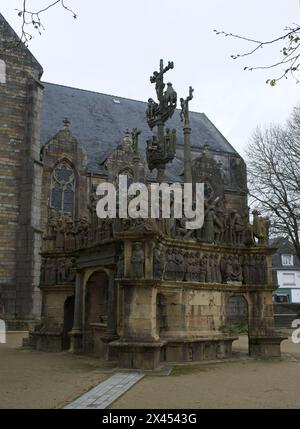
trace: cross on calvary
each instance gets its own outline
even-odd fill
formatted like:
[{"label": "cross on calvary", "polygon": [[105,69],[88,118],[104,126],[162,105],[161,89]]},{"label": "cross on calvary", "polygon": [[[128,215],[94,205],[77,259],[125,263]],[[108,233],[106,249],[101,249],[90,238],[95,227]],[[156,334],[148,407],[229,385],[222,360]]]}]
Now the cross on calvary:
[{"label": "cross on calvary", "polygon": [[155,71],[153,72],[153,76],[150,76],[150,81],[151,83],[155,83],[155,88],[157,95],[158,100],[161,105],[162,105],[164,100],[164,96],[163,92],[165,85],[163,81],[164,74],[169,70],[174,68],[174,63],[171,61],[169,61],[167,66],[165,68],[163,64],[163,59],[161,59],[160,62],[160,70],[159,72]]}]

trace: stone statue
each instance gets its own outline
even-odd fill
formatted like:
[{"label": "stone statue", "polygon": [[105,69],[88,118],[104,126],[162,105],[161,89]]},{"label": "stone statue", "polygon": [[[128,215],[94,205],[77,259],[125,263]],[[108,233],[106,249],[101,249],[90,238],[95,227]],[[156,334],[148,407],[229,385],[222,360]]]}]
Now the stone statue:
[{"label": "stone statue", "polygon": [[219,258],[217,254],[215,254],[214,257],[214,263],[215,277],[215,281],[219,283],[223,282],[222,281],[222,279],[220,267]]},{"label": "stone statue", "polygon": [[189,112],[189,108],[188,104],[193,98],[193,92],[194,90],[190,85],[189,90],[189,95],[186,99],[180,98],[181,111],[180,114],[181,121],[184,121],[184,125],[185,127],[189,127],[190,125]]},{"label": "stone statue", "polygon": [[199,272],[200,270],[199,278],[199,282],[203,283],[206,282],[207,265],[206,256],[204,256],[200,259],[199,263],[200,267]]},{"label": "stone statue", "polygon": [[64,250],[65,242],[65,233],[66,227],[63,214],[57,220],[55,228],[56,228],[56,249],[60,251]]},{"label": "stone statue", "polygon": [[211,263],[211,260],[209,255],[207,255],[206,258],[206,282],[208,283],[212,283],[213,281],[213,275],[212,271],[213,267]]},{"label": "stone statue", "polygon": [[203,228],[204,240],[210,243],[214,241],[215,236],[214,231],[214,227],[215,209],[214,204],[208,206],[205,202],[206,206],[205,215]]},{"label": "stone statue", "polygon": [[177,104],[177,94],[175,90],[174,90],[171,82],[168,82],[167,85],[167,89],[164,94],[164,106],[170,107],[173,109],[175,109]]},{"label": "stone statue", "polygon": [[89,201],[88,208],[90,215],[91,229],[95,230],[97,227],[98,221],[98,217],[96,212],[97,198],[95,194],[93,193],[91,193],[89,197]]},{"label": "stone statue", "polygon": [[132,254],[131,258],[132,276],[134,278],[143,278],[144,276],[144,261],[145,257],[143,248],[142,243],[138,242],[137,242],[133,244]]},{"label": "stone statue", "polygon": [[270,221],[268,217],[263,217],[259,216],[260,214],[257,210],[253,210],[252,215],[253,213],[253,236],[257,238],[258,240],[258,244],[265,245],[269,244],[268,243],[269,233]]},{"label": "stone statue", "polygon": [[244,220],[239,213],[235,210],[233,210],[232,213],[232,220],[231,218],[232,226],[232,233],[233,243],[236,244],[242,244],[244,240],[244,235],[246,227]]},{"label": "stone statue", "polygon": [[57,282],[60,284],[64,283],[64,282],[66,278],[65,264],[65,260],[63,259],[61,259],[57,261]]},{"label": "stone statue", "polygon": [[134,154],[137,155],[139,154],[138,141],[139,136],[141,133],[141,131],[136,128],[134,128],[131,133],[132,137],[132,145]]},{"label": "stone statue", "polygon": [[223,242],[226,227],[225,222],[225,215],[223,211],[224,210],[218,209],[217,211],[213,213],[214,229],[214,239],[215,243],[219,243]]},{"label": "stone statue", "polygon": [[163,279],[164,275],[165,268],[166,262],[166,257],[165,252],[163,247],[159,242],[155,248],[154,246],[153,257],[153,273],[154,279],[159,279],[157,280]]},{"label": "stone statue", "polygon": [[255,260],[255,256],[254,254],[250,254],[249,257],[249,282],[250,284],[254,284],[256,281],[256,271]]},{"label": "stone statue", "polygon": [[151,98],[149,98],[148,101],[148,106],[146,111],[146,115],[148,122],[150,122],[156,119],[156,118],[159,114],[159,105]]},{"label": "stone statue", "polygon": [[54,238],[54,240],[56,236],[57,220],[57,214],[55,210],[54,209],[50,209],[48,224],[48,234],[49,236]]},{"label": "stone statue", "polygon": [[242,280],[242,269],[240,264],[238,255],[234,255],[232,259],[232,269],[231,276],[230,280],[235,281],[241,282]]},{"label": "stone statue", "polygon": [[165,278],[168,280],[175,280],[175,253],[174,249],[170,248],[169,248],[167,252],[166,263],[165,274]]},{"label": "stone statue", "polygon": [[246,254],[244,257],[242,271],[243,269],[243,280],[244,284],[249,284],[250,282],[249,264],[249,255]]}]

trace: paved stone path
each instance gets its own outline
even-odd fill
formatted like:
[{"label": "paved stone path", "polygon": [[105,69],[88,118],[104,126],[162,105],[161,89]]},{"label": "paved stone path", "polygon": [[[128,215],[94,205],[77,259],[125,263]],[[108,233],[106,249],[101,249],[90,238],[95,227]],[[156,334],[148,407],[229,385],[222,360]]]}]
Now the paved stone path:
[{"label": "paved stone path", "polygon": [[144,374],[136,372],[124,372],[120,373],[117,373],[108,379],[86,393],[68,405],[63,408],[65,409],[104,409],[107,407],[127,391],[134,385],[144,377]]}]

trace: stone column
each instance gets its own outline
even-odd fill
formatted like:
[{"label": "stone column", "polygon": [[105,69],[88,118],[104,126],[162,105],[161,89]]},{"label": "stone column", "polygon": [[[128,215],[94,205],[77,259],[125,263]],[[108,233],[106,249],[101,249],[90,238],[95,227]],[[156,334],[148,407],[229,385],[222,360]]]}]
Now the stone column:
[{"label": "stone column", "polygon": [[114,272],[111,272],[109,277],[108,298],[108,311],[107,328],[107,332],[105,338],[108,342],[119,338],[117,331],[117,322],[118,299],[117,301],[118,285],[115,280],[115,276]]},{"label": "stone column", "polygon": [[184,182],[187,183],[192,183],[192,173],[191,154],[190,138],[191,132],[191,128],[187,126],[186,125],[183,129],[184,133]]},{"label": "stone column", "polygon": [[74,317],[74,321],[72,330],[70,334],[70,351],[75,353],[82,351],[82,318],[83,296],[83,273],[78,271],[76,272],[75,295],[75,302]]}]

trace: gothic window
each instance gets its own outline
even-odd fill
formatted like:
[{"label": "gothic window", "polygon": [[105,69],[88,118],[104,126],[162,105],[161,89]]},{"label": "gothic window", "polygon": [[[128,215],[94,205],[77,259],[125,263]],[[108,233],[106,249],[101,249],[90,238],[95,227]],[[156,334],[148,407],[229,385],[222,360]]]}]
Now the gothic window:
[{"label": "gothic window", "polygon": [[6,65],[4,61],[0,59],[0,84],[5,84],[6,82]]},{"label": "gothic window", "polygon": [[61,162],[54,170],[52,174],[51,193],[51,208],[54,208],[56,212],[65,213],[74,216],[75,202],[75,175],[73,170],[71,166],[66,162]]}]

